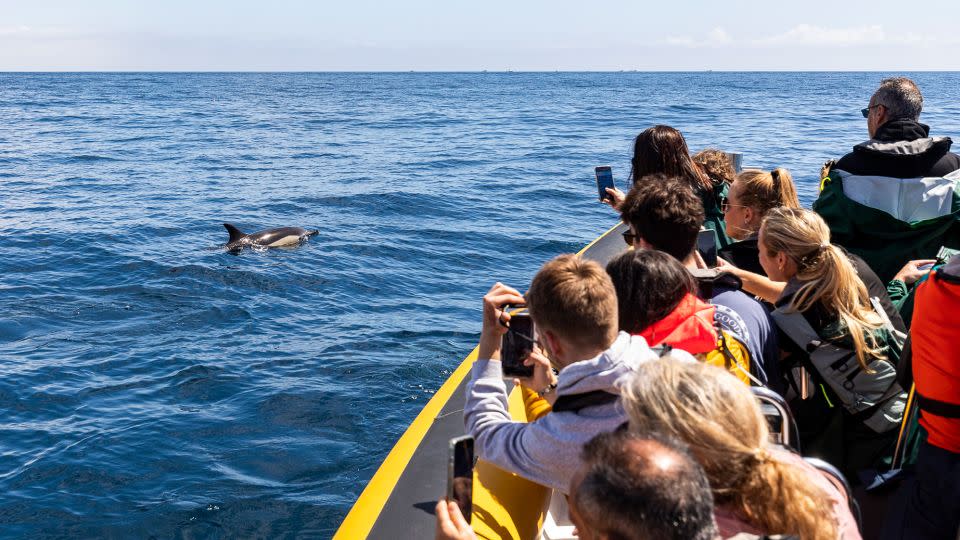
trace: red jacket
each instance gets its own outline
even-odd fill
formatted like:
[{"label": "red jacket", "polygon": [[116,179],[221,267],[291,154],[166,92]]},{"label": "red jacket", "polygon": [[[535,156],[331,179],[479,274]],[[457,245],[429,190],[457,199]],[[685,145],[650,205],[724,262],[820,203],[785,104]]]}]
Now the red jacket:
[{"label": "red jacket", "polygon": [[684,350],[692,354],[706,353],[717,348],[718,337],[714,322],[715,307],[691,294],[687,294],[673,311],[664,318],[643,330],[640,335],[645,338],[650,346],[666,344],[672,347]]},{"label": "red jacket", "polygon": [[947,417],[934,414],[924,408],[923,397],[960,408],[960,356],[956,353],[960,338],[960,279],[947,275],[948,266],[936,272],[917,288],[911,330],[912,352],[912,366],[916,392],[920,396],[921,424],[928,432],[928,443],[954,453],[960,453],[960,417]]}]

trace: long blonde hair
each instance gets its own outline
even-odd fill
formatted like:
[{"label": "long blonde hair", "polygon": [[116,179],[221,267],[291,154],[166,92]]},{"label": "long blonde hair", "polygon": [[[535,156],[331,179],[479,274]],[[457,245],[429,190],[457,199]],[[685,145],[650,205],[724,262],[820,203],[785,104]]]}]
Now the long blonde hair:
[{"label": "long blonde hair", "polygon": [[655,432],[676,438],[686,443],[707,474],[717,505],[730,508],[752,525],[770,534],[797,534],[804,540],[835,540],[838,536],[837,519],[823,519],[834,514],[827,494],[812,482],[803,468],[777,458],[769,452],[767,423],[752,392],[735,377],[721,368],[701,363],[684,362],[667,357],[640,365],[635,375],[623,389],[623,403],[629,418],[630,429],[640,433]]},{"label": "long blonde hair", "polygon": [[796,279],[802,284],[791,300],[789,308],[796,311],[805,312],[817,303],[839,317],[853,341],[860,366],[868,372],[867,357],[884,358],[884,353],[875,334],[884,324],[871,305],[867,289],[848,258],[837,246],[830,244],[829,228],[820,216],[813,211],[796,208],[778,208],[770,211],[762,222],[763,244],[760,248],[767,251],[768,257],[782,251],[797,264]]},{"label": "long blonde hair", "polygon": [[756,210],[762,218],[770,210],[777,207],[801,208],[795,185],[788,170],[781,168],[777,168],[771,171],[748,170],[737,175],[736,179],[738,199],[741,205],[750,207]]}]

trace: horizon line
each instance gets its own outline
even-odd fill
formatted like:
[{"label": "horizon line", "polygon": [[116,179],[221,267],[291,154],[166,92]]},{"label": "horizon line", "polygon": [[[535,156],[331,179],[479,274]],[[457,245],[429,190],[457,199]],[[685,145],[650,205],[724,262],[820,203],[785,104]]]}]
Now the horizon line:
[{"label": "horizon line", "polygon": [[960,70],[953,69],[933,70],[926,69],[918,70],[892,69],[853,70],[833,69],[708,69],[675,70],[665,69],[574,70],[570,69],[542,70],[517,70],[507,69],[487,70],[416,70],[290,70],[221,70],[215,69],[205,70],[179,69],[161,70],[117,69],[107,70],[88,69],[72,70],[14,70],[0,69],[0,74],[410,74],[482,74],[486,73],[499,74],[590,73],[604,74],[609,73],[886,73],[891,72],[914,73],[960,73]]}]

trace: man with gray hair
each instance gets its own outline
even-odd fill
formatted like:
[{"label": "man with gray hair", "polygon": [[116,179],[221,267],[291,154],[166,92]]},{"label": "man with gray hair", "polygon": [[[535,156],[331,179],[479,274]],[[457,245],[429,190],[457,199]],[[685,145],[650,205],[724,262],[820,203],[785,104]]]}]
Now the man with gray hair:
[{"label": "man with gray hair", "polygon": [[852,151],[826,170],[819,197],[813,206],[830,227],[833,241],[864,259],[884,282],[890,281],[909,260],[935,258],[942,247],[960,249],[960,157],[949,151],[952,143],[948,136],[930,137],[928,126],[919,122],[923,98],[917,85],[906,77],[883,79],[863,112],[870,139],[853,147]]}]

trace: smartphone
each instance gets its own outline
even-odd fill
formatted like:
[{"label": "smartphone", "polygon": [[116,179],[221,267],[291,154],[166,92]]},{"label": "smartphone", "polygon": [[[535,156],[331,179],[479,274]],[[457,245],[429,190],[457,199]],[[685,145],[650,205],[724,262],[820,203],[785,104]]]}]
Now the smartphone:
[{"label": "smartphone", "polygon": [[456,502],[466,521],[470,524],[472,515],[472,487],[474,463],[474,440],[472,436],[467,435],[462,437],[451,439],[449,443],[448,477],[447,492],[447,500]]},{"label": "smartphone", "polygon": [[511,313],[509,325],[509,331],[503,334],[501,348],[501,361],[503,376],[508,377],[531,377],[533,373],[533,367],[524,365],[524,361],[532,351],[534,342],[534,326],[527,310]]},{"label": "smartphone", "polygon": [[715,231],[711,229],[703,229],[698,233],[697,242],[697,248],[706,265],[710,268],[715,268],[717,264],[717,236]]},{"label": "smartphone", "polygon": [[921,271],[928,271],[932,270],[936,263],[925,263],[927,264],[920,265],[916,268]]},{"label": "smartphone", "polygon": [[609,166],[599,166],[595,168],[595,172],[599,198],[600,202],[610,198],[610,196],[606,191],[607,188],[615,188],[612,172],[612,168]]}]

